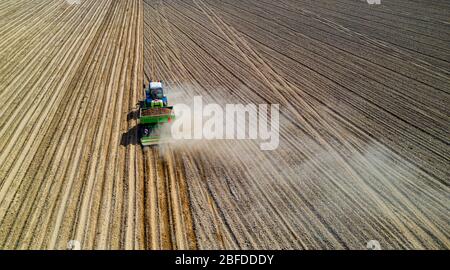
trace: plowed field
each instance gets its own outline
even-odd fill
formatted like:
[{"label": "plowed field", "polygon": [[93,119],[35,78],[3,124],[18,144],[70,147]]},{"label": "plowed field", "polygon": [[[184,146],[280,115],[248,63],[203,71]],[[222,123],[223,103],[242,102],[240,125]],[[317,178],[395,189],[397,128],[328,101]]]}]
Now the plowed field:
[{"label": "plowed field", "polygon": [[[380,5],[370,5],[364,1],[338,0],[247,0],[89,0],[73,1],[51,0],[5,0],[0,2],[0,248],[5,249],[65,249],[70,240],[78,240],[84,249],[365,249],[368,241],[377,240],[383,249],[450,249],[450,21],[450,3],[444,0],[422,1],[382,1]],[[179,141],[143,150],[138,141],[136,111],[138,102],[143,96],[142,86],[151,79],[164,81],[170,104],[186,103],[194,96],[203,96],[205,101],[221,104],[233,103],[280,104],[280,145],[275,151],[261,151],[257,141],[243,140]]]}]

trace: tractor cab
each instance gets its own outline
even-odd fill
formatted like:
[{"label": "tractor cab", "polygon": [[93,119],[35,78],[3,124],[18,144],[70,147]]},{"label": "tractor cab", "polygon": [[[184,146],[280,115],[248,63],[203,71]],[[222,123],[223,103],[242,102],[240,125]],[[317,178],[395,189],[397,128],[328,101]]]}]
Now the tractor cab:
[{"label": "tractor cab", "polygon": [[150,82],[149,87],[146,89],[145,94],[146,92],[146,96],[145,103],[146,101],[146,106],[152,108],[161,108],[167,106],[167,98],[164,94],[164,93],[161,82]]}]

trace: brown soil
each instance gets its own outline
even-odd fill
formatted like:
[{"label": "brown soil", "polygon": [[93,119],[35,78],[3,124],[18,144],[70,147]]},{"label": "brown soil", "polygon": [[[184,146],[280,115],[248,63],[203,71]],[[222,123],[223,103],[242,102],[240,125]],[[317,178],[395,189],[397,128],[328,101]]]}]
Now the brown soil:
[{"label": "brown soil", "polygon": [[[3,0],[0,4],[0,220],[0,249],[65,249],[70,240],[78,240],[84,249],[364,249],[369,240],[378,240],[384,249],[450,249],[450,150],[450,58],[448,17],[450,5],[447,1],[382,1],[382,5],[368,5],[365,1],[287,0],[274,1],[260,0],[168,0],[83,0],[80,5],[70,5],[65,1]],[[257,141],[183,141],[143,150],[139,144],[135,117],[131,117],[143,95],[142,85],[152,79],[164,80],[170,103],[187,102],[195,95],[202,95],[205,100],[221,104],[230,103],[281,104],[280,147],[274,151],[261,152]]]}]

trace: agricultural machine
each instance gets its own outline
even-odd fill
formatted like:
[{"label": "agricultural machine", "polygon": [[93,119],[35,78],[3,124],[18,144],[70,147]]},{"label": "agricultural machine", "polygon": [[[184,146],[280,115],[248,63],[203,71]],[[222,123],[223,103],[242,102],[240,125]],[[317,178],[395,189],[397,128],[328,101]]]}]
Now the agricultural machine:
[{"label": "agricultural machine", "polygon": [[173,106],[168,106],[168,101],[166,96],[165,96],[161,81],[155,82],[150,81],[148,88],[144,86],[145,92],[145,99],[139,102],[139,133],[140,141],[144,148],[151,145],[155,145],[168,142],[170,135],[163,127],[176,118],[173,112]]}]

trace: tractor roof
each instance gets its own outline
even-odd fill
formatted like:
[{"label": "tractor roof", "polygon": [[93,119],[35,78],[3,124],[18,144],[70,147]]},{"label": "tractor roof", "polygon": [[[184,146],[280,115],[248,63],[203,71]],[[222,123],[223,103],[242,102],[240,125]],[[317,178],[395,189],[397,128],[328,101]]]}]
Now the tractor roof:
[{"label": "tractor roof", "polygon": [[162,88],[162,82],[150,82],[150,89],[155,89]]}]

